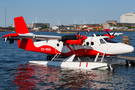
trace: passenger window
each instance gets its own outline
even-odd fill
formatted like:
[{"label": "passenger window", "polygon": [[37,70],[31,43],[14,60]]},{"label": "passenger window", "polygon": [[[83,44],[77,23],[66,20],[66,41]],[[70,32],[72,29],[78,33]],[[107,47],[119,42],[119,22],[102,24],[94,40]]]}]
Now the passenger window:
[{"label": "passenger window", "polygon": [[107,43],[102,39],[100,39],[100,43],[103,44]]},{"label": "passenger window", "polygon": [[94,42],[91,42],[91,45],[94,45]]},{"label": "passenger window", "polygon": [[86,42],[87,47],[89,44],[89,42]]},{"label": "passenger window", "polygon": [[57,43],[57,46],[59,46],[59,43]]}]

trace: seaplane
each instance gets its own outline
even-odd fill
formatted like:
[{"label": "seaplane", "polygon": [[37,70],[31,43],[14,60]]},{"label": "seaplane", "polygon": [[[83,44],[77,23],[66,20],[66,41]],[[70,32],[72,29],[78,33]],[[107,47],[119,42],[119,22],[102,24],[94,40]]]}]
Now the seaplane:
[{"label": "seaplane", "polygon": [[[93,69],[104,68],[111,68],[111,65],[108,63],[104,62],[104,57],[111,56],[109,57],[114,56],[122,54],[130,53],[134,51],[134,47],[133,46],[122,43],[117,43],[119,42],[112,41],[112,37],[113,39],[115,35],[121,35],[118,33],[114,33],[110,34],[110,33],[102,35],[98,35],[94,34],[90,36],[86,35],[82,35],[78,33],[79,34],[73,35],[65,35],[61,36],[47,35],[38,35],[31,33],[30,33],[22,16],[14,18],[14,20],[16,33],[12,33],[4,35],[2,38],[4,38],[5,41],[9,40],[9,44],[13,44],[15,39],[16,41],[17,39],[18,47],[27,51],[31,51],[43,53],[47,54],[47,60],[41,61],[29,61],[29,63],[34,64],[49,66],[53,66],[63,68],[85,69],[89,69],[89,70]],[[94,57],[93,61],[92,59],[91,61],[91,57]],[[100,60],[99,59],[98,61],[99,57],[101,57]]]}]

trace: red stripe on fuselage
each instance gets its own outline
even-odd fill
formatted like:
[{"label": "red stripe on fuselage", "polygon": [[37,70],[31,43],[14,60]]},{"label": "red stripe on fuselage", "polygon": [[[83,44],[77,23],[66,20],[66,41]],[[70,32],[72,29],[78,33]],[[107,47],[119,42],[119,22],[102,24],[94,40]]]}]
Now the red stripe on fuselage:
[{"label": "red stripe on fuselage", "polygon": [[[75,50],[76,57],[77,56],[96,56],[98,52],[99,53],[101,54],[99,55],[103,55],[104,53],[91,49],[77,49],[79,50]],[[70,56],[74,54],[71,50],[70,52],[65,53],[61,53],[62,56]],[[106,53],[105,55],[112,56],[113,56],[115,55],[109,54]]]}]

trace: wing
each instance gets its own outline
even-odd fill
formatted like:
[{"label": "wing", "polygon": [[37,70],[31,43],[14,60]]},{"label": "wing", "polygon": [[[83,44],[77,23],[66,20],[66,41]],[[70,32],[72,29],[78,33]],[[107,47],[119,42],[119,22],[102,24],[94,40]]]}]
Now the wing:
[{"label": "wing", "polygon": [[36,35],[32,33],[19,34],[17,33],[11,33],[6,35],[5,35],[1,38],[4,38],[9,40],[13,39],[11,40],[24,39],[29,39],[29,38],[33,39],[44,40],[42,39],[46,40],[45,39],[49,40],[50,39],[55,39],[60,40],[63,38],[61,36],[57,36],[47,35]]},{"label": "wing", "polygon": [[1,38],[5,38],[5,42],[6,40],[10,40],[9,44],[10,43],[11,44],[15,41],[13,40],[17,40],[21,39],[19,40],[26,39],[31,39],[40,41],[41,40],[45,40],[56,39],[63,42],[67,43],[71,45],[75,44],[78,45],[79,43],[79,45],[83,44],[84,40],[88,38],[87,37],[83,35],[68,35],[60,36],[46,35],[36,35],[32,33],[19,34],[17,33],[12,33],[5,35]]}]

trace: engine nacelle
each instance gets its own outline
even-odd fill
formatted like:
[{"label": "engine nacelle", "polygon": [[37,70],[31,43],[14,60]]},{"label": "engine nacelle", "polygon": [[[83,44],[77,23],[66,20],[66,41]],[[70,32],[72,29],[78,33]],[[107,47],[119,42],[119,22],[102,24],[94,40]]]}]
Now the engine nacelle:
[{"label": "engine nacelle", "polygon": [[87,37],[83,35],[79,36],[81,35],[77,35],[75,36],[79,38],[76,40],[66,40],[65,43],[67,43],[71,45],[74,45],[72,44],[77,45],[82,45],[85,39],[87,39]]},{"label": "engine nacelle", "polygon": [[80,40],[68,40],[65,42],[71,45],[74,45],[72,44],[77,45],[82,45],[83,44],[83,40],[79,39]]},{"label": "engine nacelle", "polygon": [[104,34],[104,36],[107,36],[111,38],[111,39],[115,37],[112,35]]}]

